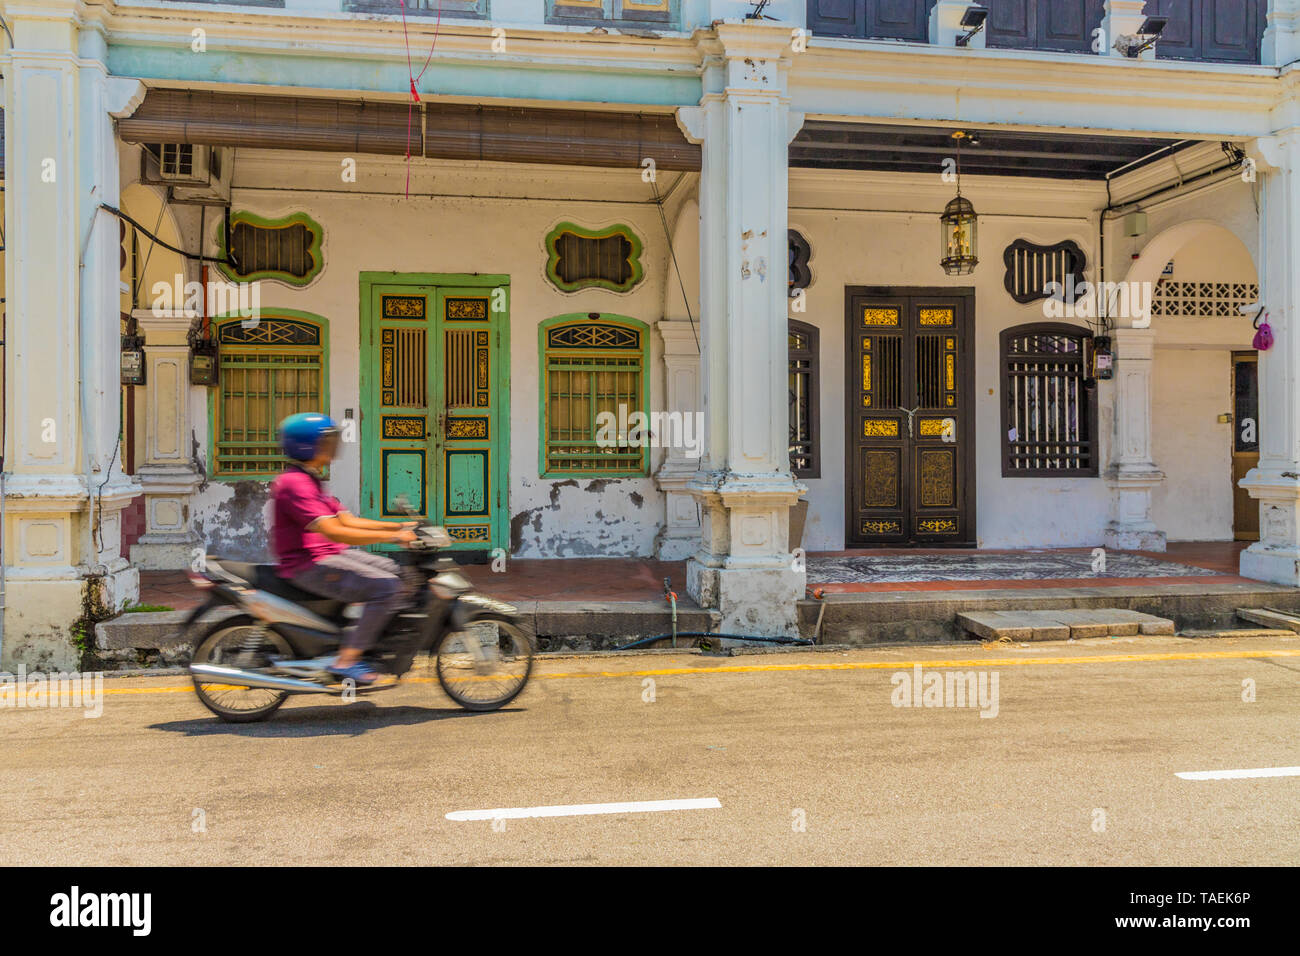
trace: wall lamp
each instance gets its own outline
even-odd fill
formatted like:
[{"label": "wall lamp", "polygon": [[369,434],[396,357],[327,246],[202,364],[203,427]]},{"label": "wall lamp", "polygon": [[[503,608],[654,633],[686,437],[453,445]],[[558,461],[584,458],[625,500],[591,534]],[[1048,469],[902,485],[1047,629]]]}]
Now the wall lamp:
[{"label": "wall lamp", "polygon": [[1134,35],[1121,35],[1115,42],[1115,49],[1130,58],[1136,58],[1143,52],[1152,47],[1168,23],[1168,17],[1154,16],[1147,16]]},{"label": "wall lamp", "polygon": [[964,35],[956,38],[956,47],[966,47],[971,39],[983,29],[989,10],[974,3],[966,8],[960,21],[959,26],[969,31]]}]

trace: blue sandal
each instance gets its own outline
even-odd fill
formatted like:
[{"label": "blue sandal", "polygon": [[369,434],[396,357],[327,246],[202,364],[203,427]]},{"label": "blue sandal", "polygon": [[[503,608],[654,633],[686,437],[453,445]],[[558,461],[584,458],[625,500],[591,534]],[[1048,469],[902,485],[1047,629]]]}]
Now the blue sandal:
[{"label": "blue sandal", "polygon": [[342,679],[351,679],[357,686],[368,686],[378,680],[380,674],[365,663],[358,662],[346,667],[340,668],[333,666],[327,668],[328,673]]}]

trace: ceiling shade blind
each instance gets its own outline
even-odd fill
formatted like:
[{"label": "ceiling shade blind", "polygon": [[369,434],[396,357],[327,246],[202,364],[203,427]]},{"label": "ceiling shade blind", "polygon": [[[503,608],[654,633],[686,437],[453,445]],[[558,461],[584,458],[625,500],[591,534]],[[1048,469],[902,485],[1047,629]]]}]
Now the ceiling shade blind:
[{"label": "ceiling shade blind", "polygon": [[[662,170],[691,171],[700,169],[700,147],[687,141],[671,115],[424,103],[423,123],[417,110],[411,122],[411,153],[429,158],[636,168],[648,157]],[[160,142],[262,148],[405,155],[407,148],[408,105],[310,97],[151,89],[134,115],[119,121],[119,137],[128,143]]]}]

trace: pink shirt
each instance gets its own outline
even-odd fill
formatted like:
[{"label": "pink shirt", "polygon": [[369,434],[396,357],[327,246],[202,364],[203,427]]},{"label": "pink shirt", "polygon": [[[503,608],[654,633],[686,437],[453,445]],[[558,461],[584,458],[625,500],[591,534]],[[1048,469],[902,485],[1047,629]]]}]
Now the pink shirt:
[{"label": "pink shirt", "polygon": [[306,529],[316,519],[335,515],[344,509],[339,501],[327,494],[322,483],[302,468],[291,466],[274,480],[271,487],[273,507],[272,548],[278,560],[278,576],[288,578],[294,576],[321,559],[347,550],[347,545],[329,540],[323,535]]}]

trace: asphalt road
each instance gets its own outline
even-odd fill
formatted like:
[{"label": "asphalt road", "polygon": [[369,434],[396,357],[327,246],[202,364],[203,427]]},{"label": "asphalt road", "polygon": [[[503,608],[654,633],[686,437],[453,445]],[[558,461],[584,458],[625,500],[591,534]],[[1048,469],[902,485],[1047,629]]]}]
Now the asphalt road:
[{"label": "asphalt road", "polygon": [[[267,723],[238,726],[217,722],[178,677],[107,679],[102,716],[90,720],[74,709],[0,709],[0,863],[7,864],[955,864],[1295,864],[1300,862],[1300,776],[1186,781],[1177,772],[1300,766],[1300,640],[1134,638],[983,648],[979,644],[719,658],[688,654],[545,660],[525,693],[505,711],[477,716],[454,707],[428,675],[358,703],[295,697]],[[971,671],[997,677],[996,717],[980,717],[980,707],[895,707],[919,660],[923,672]],[[446,818],[452,812],[715,797],[719,808],[463,822]]]}]

